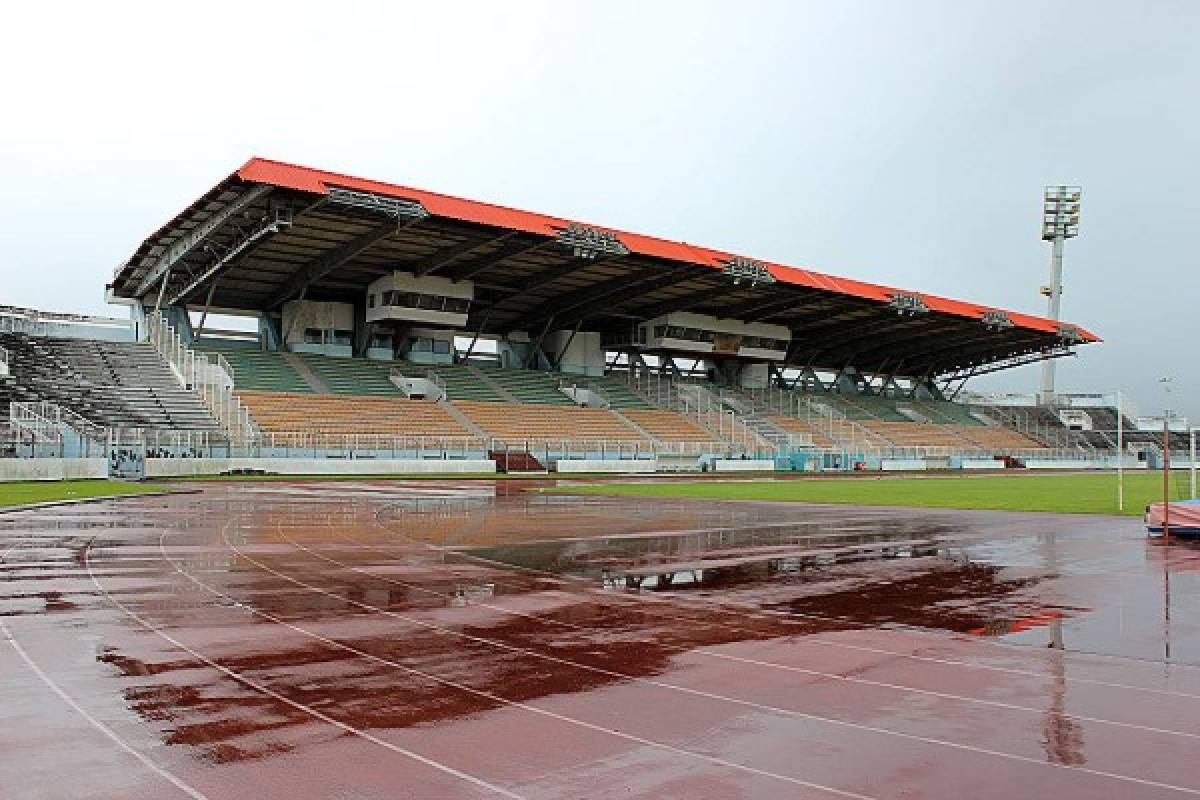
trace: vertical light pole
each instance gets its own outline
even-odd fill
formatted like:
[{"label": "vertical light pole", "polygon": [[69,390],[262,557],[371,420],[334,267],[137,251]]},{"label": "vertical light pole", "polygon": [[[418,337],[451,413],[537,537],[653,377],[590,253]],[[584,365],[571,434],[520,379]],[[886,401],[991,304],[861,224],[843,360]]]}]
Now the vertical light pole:
[{"label": "vertical light pole", "polygon": [[1170,508],[1170,422],[1170,393],[1171,377],[1164,377],[1159,379],[1164,389],[1166,400],[1164,405],[1163,426],[1164,437],[1163,442],[1163,531],[1164,541],[1169,544],[1170,540],[1169,522]]},{"label": "vertical light pole", "polygon": [[[1056,323],[1060,319],[1062,284],[1062,262],[1065,239],[1077,237],[1078,230],[1081,189],[1077,186],[1056,185],[1044,187],[1042,240],[1052,242],[1051,261],[1051,284],[1041,287],[1041,293],[1048,298],[1048,317]],[[1041,402],[1046,405],[1052,404],[1055,391],[1055,359],[1046,359],[1042,369]]]},{"label": "vertical light pole", "polygon": [[1117,466],[1118,486],[1117,490],[1118,502],[1118,509],[1123,512],[1124,508],[1124,488],[1123,484],[1124,472],[1123,468],[1124,454],[1124,430],[1121,392],[1118,389],[1117,396]]},{"label": "vertical light pole", "polygon": [[1190,477],[1190,496],[1193,500],[1197,499],[1197,476],[1196,453],[1196,427],[1189,427]]}]

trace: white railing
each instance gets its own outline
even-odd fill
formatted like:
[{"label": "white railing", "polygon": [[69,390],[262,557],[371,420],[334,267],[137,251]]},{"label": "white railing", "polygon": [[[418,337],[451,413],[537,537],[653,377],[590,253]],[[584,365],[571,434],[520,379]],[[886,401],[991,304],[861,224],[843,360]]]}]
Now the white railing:
[{"label": "white railing", "polygon": [[225,358],[219,354],[198,353],[187,346],[177,332],[159,315],[149,315],[146,320],[150,342],[175,371],[185,389],[192,391],[211,412],[223,431],[236,443],[246,443],[254,438],[255,428],[250,413],[233,391],[235,376],[234,371]]},{"label": "white railing", "polygon": [[36,443],[61,443],[63,438],[62,430],[58,423],[42,414],[42,403],[29,403],[11,400],[9,410],[9,424],[13,429],[26,434]]},{"label": "white railing", "polygon": [[670,457],[698,457],[708,455],[774,455],[762,448],[741,448],[726,443],[710,441],[652,441],[645,439],[569,438],[539,437],[518,438],[446,436],[411,436],[376,434],[338,434],[315,431],[260,432],[250,441],[234,442],[224,435],[203,431],[185,431],[170,429],[119,428],[112,430],[110,441],[125,446],[144,446],[148,452],[157,450],[166,455],[188,451],[194,456],[205,453],[282,457],[379,457],[390,454],[430,458],[465,456],[485,457],[487,453],[527,453],[557,457],[576,455],[607,459]]},{"label": "white railing", "polygon": [[107,438],[109,429],[83,417],[77,413],[69,409],[48,401],[42,401],[37,404],[39,414],[55,423],[67,426],[74,430],[82,438],[97,443],[103,443]]},{"label": "white railing", "polygon": [[745,422],[734,409],[727,407],[701,382],[681,382],[657,372],[647,374],[637,370],[631,370],[626,374],[630,388],[646,397],[654,405],[676,411],[711,433],[720,441],[746,451],[761,452],[767,450],[777,450],[777,445],[767,440]]}]

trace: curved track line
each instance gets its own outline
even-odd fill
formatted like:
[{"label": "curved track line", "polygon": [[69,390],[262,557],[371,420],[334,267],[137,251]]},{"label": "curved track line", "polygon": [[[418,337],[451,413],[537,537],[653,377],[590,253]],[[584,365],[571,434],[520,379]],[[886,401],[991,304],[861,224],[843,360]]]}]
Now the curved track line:
[{"label": "curved track line", "polygon": [[122,739],[109,727],[86,711],[57,684],[30,656],[3,620],[0,620],[0,632],[33,673],[66,704],[76,712],[93,727],[126,752],[135,758],[150,770],[173,785],[183,793],[194,800],[208,800],[207,796],[183,781],[156,763]]},{"label": "curved track line", "polygon": [[[383,529],[412,541],[421,547],[454,557],[479,563],[506,572],[518,571],[544,577],[564,586],[575,587],[605,601],[620,600],[625,606],[654,605],[690,609],[700,612],[712,611],[714,607],[733,613],[742,613],[795,624],[798,617],[823,622],[848,622],[866,631],[876,630],[858,621],[838,618],[777,612],[755,606],[715,601],[706,604],[677,594],[651,595],[644,593],[612,593],[598,590],[587,580],[441,548],[412,539],[381,524]],[[822,646],[896,657],[921,662],[1044,679],[1047,674],[1024,669],[976,663],[960,659],[930,656],[808,636],[804,643]],[[1064,681],[1200,701],[1200,694],[1141,686],[1097,679],[1069,676]],[[987,642],[965,641],[958,636],[940,634],[922,629],[903,627],[902,632],[925,635],[949,643],[1010,647],[1024,653],[1039,653],[1029,646]],[[1140,664],[1172,668],[1193,667],[1187,664],[1156,662],[1143,659],[1130,659]],[[1096,654],[1079,651],[1063,651],[1064,653],[1091,657],[1126,658],[1107,654]],[[675,616],[670,618],[694,624],[703,624],[703,619]],[[371,547],[353,539],[347,541]],[[371,548],[384,553],[381,548]],[[502,585],[515,586],[498,581]]]},{"label": "curved track line", "polygon": [[[659,649],[684,654],[693,654],[761,667],[867,686],[1001,709],[1023,712],[1041,716],[1047,714],[1046,710],[1022,705],[967,696],[817,670],[769,661],[714,652],[700,648],[690,648],[673,645],[659,645]],[[1068,721],[1080,721],[1156,734],[1200,739],[1200,734],[1065,712],[1055,712],[1055,717]],[[450,597],[446,593],[376,574],[323,555],[290,539],[281,532],[280,537],[296,548],[328,563],[363,574],[373,579],[443,598]],[[517,611],[485,602],[479,602],[472,605],[529,620],[541,624],[588,632],[595,630],[587,626],[551,619],[535,614]],[[735,626],[720,626],[727,630],[751,631]],[[711,627],[718,627],[700,620],[699,624]]]},{"label": "curved track line", "polygon": [[632,681],[686,694],[788,717],[800,718],[866,732],[1031,764],[1043,767],[1081,773],[1109,779],[1199,796],[1200,790],[1086,767],[1051,763],[1036,758],[869,725],[730,697],[630,674],[587,665],[494,640],[457,631],[355,600],[304,582],[276,570],[255,559],[236,546],[223,532],[227,545],[241,557],[262,570],[310,591],[336,598],[341,602],[400,620],[445,635],[491,646],[503,650],[623,680]]},{"label": "curved track line", "polygon": [[406,749],[340,721],[318,710],[287,697],[203,655],[147,621],[119,601],[101,584],[92,568],[90,556],[93,544],[90,540],[84,550],[84,564],[90,578],[99,591],[117,608],[141,627],[155,634],[199,661],[250,688],[330,725],[446,774],[460,779],[480,788],[514,800],[526,800],[519,795],[479,778]]},{"label": "curved track line", "polygon": [[188,580],[216,596],[227,599],[236,607],[309,637],[357,656],[451,688],[507,706],[523,710],[591,731],[616,737],[637,744],[700,760],[720,767],[742,771],[761,777],[769,778],[855,800],[877,800],[872,797],[729,761],[719,757],[685,749],[581,720],[519,701],[510,700],[498,695],[412,668],[400,663],[324,636],[289,622],[239,600],[203,582],[182,568],[165,552],[164,539],[160,536],[159,545],[162,558]]}]

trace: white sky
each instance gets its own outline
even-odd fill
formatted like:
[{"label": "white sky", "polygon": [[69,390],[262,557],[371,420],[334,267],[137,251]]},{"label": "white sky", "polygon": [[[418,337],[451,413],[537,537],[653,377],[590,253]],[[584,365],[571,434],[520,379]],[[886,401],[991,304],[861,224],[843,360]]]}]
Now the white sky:
[{"label": "white sky", "polygon": [[[1197,89],[1200,76],[1200,2],[830,2],[386,3],[25,3],[6,8],[0,155],[5,187],[0,196],[0,303],[103,313],[102,285],[143,237],[252,155],[262,155],[670,237],[839,274],[1037,313],[1045,310],[1036,288],[1047,280],[1048,247],[1037,236],[1043,183],[1081,183],[1084,188],[1081,236],[1067,244],[1064,315],[1107,339],[1058,369],[1064,390],[1127,390],[1147,413],[1163,406],[1159,376],[1174,375],[1172,403],[1200,421],[1200,386],[1194,355],[1200,221]],[[978,381],[972,387],[1030,391],[1037,385],[1036,367]]]}]

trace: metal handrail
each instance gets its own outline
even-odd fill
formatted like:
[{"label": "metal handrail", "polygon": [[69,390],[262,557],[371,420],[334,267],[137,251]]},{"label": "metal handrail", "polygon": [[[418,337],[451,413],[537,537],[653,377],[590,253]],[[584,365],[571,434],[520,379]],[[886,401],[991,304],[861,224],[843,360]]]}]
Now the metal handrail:
[{"label": "metal handrail", "polygon": [[185,345],[181,337],[161,315],[151,315],[147,320],[148,337],[150,342],[176,371],[185,389],[192,391],[211,412],[221,427],[235,440],[243,443],[253,438],[255,427],[250,413],[233,391],[235,372],[226,359],[218,353],[208,354],[199,353]]}]

